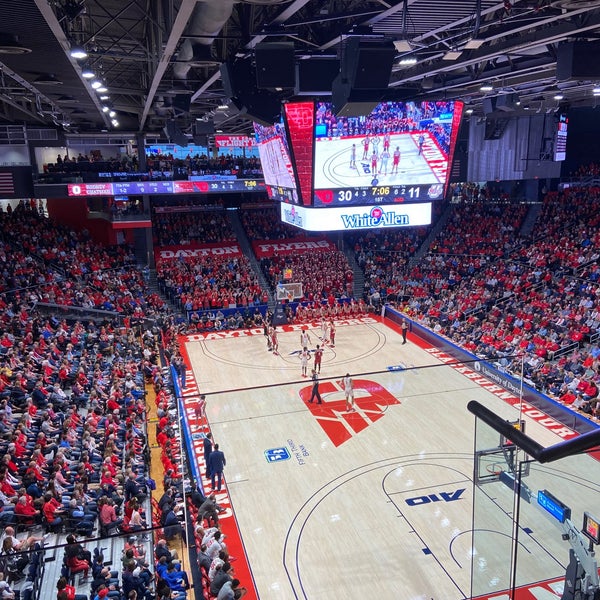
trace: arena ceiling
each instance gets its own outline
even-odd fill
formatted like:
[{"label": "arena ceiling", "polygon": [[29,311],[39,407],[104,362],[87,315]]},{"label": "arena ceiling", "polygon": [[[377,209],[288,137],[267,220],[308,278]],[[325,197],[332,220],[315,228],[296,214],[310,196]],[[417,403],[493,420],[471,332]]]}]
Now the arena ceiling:
[{"label": "arena ceiling", "polygon": [[[218,126],[228,132],[248,132],[249,120],[235,111],[219,108],[227,104],[219,69],[222,62],[252,56],[256,44],[267,41],[294,41],[297,60],[324,55],[335,56],[346,39],[357,36],[395,42],[397,50],[390,85],[404,99],[463,99],[475,115],[482,114],[485,99],[513,93],[520,103],[510,108],[514,115],[526,110],[549,111],[561,104],[593,106],[598,98],[593,92],[600,80],[580,77],[556,81],[557,45],[567,41],[596,41],[600,33],[600,0],[18,0],[0,0],[0,118],[3,122],[54,125],[70,131],[160,131],[171,118],[186,132],[197,119],[215,118]],[[97,92],[83,75],[83,67],[90,68],[107,92]],[[82,47],[89,56],[84,60],[69,55],[74,46]],[[600,61],[600,56],[589,55],[590,64]],[[480,90],[485,83],[493,89]]]}]

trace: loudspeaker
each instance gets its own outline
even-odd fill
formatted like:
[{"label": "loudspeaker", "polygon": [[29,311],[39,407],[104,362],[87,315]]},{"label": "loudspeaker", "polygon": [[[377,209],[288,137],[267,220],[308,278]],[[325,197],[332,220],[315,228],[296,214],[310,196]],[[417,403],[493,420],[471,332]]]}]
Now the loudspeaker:
[{"label": "loudspeaker", "polygon": [[342,51],[341,66],[341,74],[343,79],[348,82],[353,89],[384,89],[388,87],[396,51],[392,43],[380,44],[361,42],[359,37],[352,37],[347,39]]},{"label": "loudspeaker", "polygon": [[574,79],[600,79],[600,61],[593,59],[600,55],[600,41],[575,41],[558,44],[557,53],[557,64],[556,75],[558,81],[564,81]]},{"label": "loudspeaker", "polygon": [[257,44],[255,48],[256,78],[257,87],[263,89],[294,88],[296,83],[295,68],[295,51],[293,42],[268,42]]},{"label": "loudspeaker", "polygon": [[482,101],[482,108],[484,115],[490,114],[494,112],[495,110],[495,98],[484,98]]},{"label": "loudspeaker", "polygon": [[296,66],[297,75],[296,82],[295,95],[327,95],[331,94],[333,81],[340,72],[340,61],[336,58],[324,58],[312,57],[305,60],[299,60]]},{"label": "loudspeaker", "polygon": [[234,106],[238,109],[240,114],[245,115],[250,119],[266,126],[271,126],[279,119],[281,112],[281,104],[279,99],[275,96],[267,92],[260,92],[254,90],[232,99]]},{"label": "loudspeaker", "polygon": [[163,130],[170,142],[183,147],[187,146],[190,143],[186,135],[180,130],[173,120],[167,121]]},{"label": "loudspeaker", "polygon": [[336,116],[355,117],[369,115],[380,102],[383,92],[375,90],[360,90],[352,89],[350,85],[344,82],[340,74],[333,82],[332,91],[332,110]]},{"label": "loudspeaker", "polygon": [[193,138],[193,143],[198,146],[204,147],[208,147],[208,136],[206,135],[194,134],[192,140]]},{"label": "loudspeaker", "polygon": [[516,103],[518,99],[517,94],[505,94],[501,95],[496,98],[496,105],[495,107],[497,111],[508,112],[514,111],[517,107],[516,108]]},{"label": "loudspeaker", "polygon": [[235,61],[223,63],[220,68],[221,77],[226,97],[233,98],[244,91],[255,87],[255,77],[250,59],[239,59]]},{"label": "loudspeaker", "polygon": [[191,96],[187,94],[179,94],[174,96],[172,100],[172,106],[176,114],[182,114],[189,113],[191,104]]},{"label": "loudspeaker", "polygon": [[193,127],[194,135],[207,135],[215,133],[215,125],[213,119],[205,121],[196,121]]}]

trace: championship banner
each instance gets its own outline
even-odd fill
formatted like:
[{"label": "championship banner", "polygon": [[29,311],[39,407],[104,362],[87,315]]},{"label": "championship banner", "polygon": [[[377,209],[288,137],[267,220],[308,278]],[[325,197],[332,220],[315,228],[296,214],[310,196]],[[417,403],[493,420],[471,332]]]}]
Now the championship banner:
[{"label": "championship banner", "polygon": [[215,135],[215,143],[218,148],[245,148],[252,147],[256,144],[254,138],[248,136],[238,135]]},{"label": "championship banner", "polygon": [[293,238],[282,240],[269,240],[253,241],[252,246],[255,254],[258,259],[270,257],[276,255],[286,255],[299,254],[307,252],[330,252],[336,249],[336,245],[324,238],[313,238],[309,239],[301,238]]},{"label": "championship banner", "polygon": [[202,244],[195,243],[177,246],[166,246],[160,247],[155,250],[155,260],[175,260],[183,258],[187,258],[213,256],[217,257],[220,256],[237,257],[242,255],[241,249],[237,243],[234,242],[225,244],[222,243]]}]

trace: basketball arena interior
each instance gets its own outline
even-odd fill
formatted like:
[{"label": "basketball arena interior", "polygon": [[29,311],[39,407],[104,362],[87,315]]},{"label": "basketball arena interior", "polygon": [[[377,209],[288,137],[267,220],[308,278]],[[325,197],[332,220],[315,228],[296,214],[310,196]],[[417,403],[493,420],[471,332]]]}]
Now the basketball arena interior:
[{"label": "basketball arena interior", "polygon": [[600,540],[600,0],[0,0],[0,600],[229,600],[315,600],[374,597],[380,600],[591,600],[600,598],[600,582],[595,550]]}]

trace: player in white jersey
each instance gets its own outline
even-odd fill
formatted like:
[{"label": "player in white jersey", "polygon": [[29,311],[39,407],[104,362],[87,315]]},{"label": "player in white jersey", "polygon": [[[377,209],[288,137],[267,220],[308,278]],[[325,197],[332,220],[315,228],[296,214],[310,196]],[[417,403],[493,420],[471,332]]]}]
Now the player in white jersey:
[{"label": "player in white jersey", "polygon": [[303,328],[301,332],[301,336],[300,343],[302,348],[308,348],[310,344],[310,342],[307,328]]},{"label": "player in white jersey", "polygon": [[353,381],[348,373],[344,376],[343,383],[344,391],[346,402],[346,411],[351,411],[354,407],[354,396]]},{"label": "player in white jersey", "polygon": [[308,361],[310,360],[311,356],[309,351],[307,347],[304,347],[300,354],[300,358],[302,371],[301,377],[307,377],[307,371]]}]

